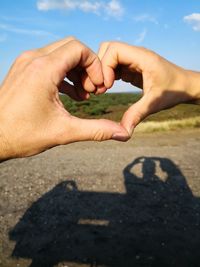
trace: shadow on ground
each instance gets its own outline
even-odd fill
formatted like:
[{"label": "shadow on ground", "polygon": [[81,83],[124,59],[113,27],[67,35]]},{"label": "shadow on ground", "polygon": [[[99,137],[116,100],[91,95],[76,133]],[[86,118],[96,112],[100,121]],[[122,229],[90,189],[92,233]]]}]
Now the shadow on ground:
[{"label": "shadow on ground", "polygon": [[[66,181],[59,184],[36,201],[25,213],[14,229],[10,231],[10,239],[16,242],[12,256],[16,257],[32,259],[31,267],[52,267],[61,262],[71,262],[74,267],[80,263],[84,263],[90,266],[113,266],[117,267],[154,266],[196,267],[200,265],[200,200],[193,195],[181,171],[169,158],[143,157],[136,159],[123,170],[126,193],[93,192],[87,191],[80,191],[74,181]],[[142,169],[139,175],[138,168]]]}]

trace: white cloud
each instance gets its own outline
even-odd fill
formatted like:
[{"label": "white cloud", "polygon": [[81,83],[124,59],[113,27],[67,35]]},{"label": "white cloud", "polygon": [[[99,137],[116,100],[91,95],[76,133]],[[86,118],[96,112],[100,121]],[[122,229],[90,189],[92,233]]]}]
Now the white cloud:
[{"label": "white cloud", "polygon": [[40,0],[37,2],[37,6],[38,10],[49,11],[47,10],[62,9],[75,9],[77,5],[77,1],[73,1],[69,0],[71,1],[65,0],[61,1],[57,0]]},{"label": "white cloud", "polygon": [[147,30],[145,28],[139,35],[137,39],[135,40],[135,44],[141,44],[144,40],[147,34]]},{"label": "white cloud", "polygon": [[195,13],[188,15],[183,18],[185,22],[186,22],[192,25],[193,30],[196,31],[200,31],[200,13]]},{"label": "white cloud", "polygon": [[98,14],[99,10],[101,7],[100,3],[97,2],[93,3],[92,3],[88,1],[83,1],[85,2],[80,3],[78,7],[84,12],[89,12]]},{"label": "white cloud", "polygon": [[121,17],[122,16],[124,12],[124,8],[121,6],[120,2],[116,0],[114,0],[110,1],[107,5],[106,8],[108,15],[117,17]]},{"label": "white cloud", "polygon": [[124,12],[124,9],[122,5],[118,0],[103,1],[85,0],[38,0],[37,5],[38,10],[42,11],[55,10],[55,9],[62,10],[70,10],[68,11],[75,10],[80,10],[84,12],[88,12],[100,15],[104,14],[105,15],[117,18],[123,17],[122,16]]},{"label": "white cloud", "polygon": [[1,36],[0,34],[0,43],[2,43],[6,41],[7,39],[7,35],[6,34],[2,34]]},{"label": "white cloud", "polygon": [[49,32],[41,30],[32,30],[20,28],[18,28],[12,25],[4,24],[0,23],[0,29],[6,31],[6,32],[10,32],[20,34],[26,35],[43,36],[48,36],[56,38],[57,38],[59,37]]},{"label": "white cloud", "polygon": [[142,15],[135,16],[133,19],[134,21],[139,22],[149,22],[153,23],[157,25],[159,24],[157,19],[151,15],[149,14],[140,14]]}]

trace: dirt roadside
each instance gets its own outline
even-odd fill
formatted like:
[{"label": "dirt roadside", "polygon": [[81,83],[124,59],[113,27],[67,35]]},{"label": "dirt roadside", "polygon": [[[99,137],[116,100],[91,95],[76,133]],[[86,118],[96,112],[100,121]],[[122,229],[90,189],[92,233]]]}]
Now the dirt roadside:
[{"label": "dirt roadside", "polygon": [[102,143],[78,143],[53,149],[38,156],[25,159],[12,160],[0,164],[0,267],[43,267],[66,266],[70,267],[91,266],[148,267],[153,266],[200,267],[200,129],[192,130],[163,133],[138,134],[127,143],[106,142]]}]

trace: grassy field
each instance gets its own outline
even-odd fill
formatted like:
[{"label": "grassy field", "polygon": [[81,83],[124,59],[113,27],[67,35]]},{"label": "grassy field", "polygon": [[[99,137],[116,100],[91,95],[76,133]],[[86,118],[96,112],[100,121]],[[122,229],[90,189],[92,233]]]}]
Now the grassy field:
[{"label": "grassy field", "polygon": [[[65,107],[71,114],[84,118],[98,118],[100,117],[112,119],[116,121],[120,121],[123,114],[129,106],[136,102],[141,96],[140,94],[124,93],[114,93],[110,94],[105,94],[98,96],[92,95],[88,101],[78,102],[74,101],[67,96],[61,95],[60,97]],[[200,116],[200,107],[196,105],[182,104],[170,109],[162,111],[156,114],[150,116],[144,121],[157,121],[176,120],[192,118]]]},{"label": "grassy field", "polygon": [[105,94],[98,96],[91,95],[91,97],[88,101],[76,102],[69,98],[69,97],[62,95],[60,96],[63,103],[66,108],[70,113],[79,117],[86,118],[98,118],[100,117],[112,119],[116,121],[120,121],[122,115],[128,106],[137,101],[140,97],[138,94],[130,94],[116,93],[114,94]]},{"label": "grassy field", "polygon": [[[84,118],[103,118],[110,119],[116,121],[120,121],[123,115],[127,108],[138,100],[141,96],[140,94],[126,93],[114,93],[112,94],[105,94],[98,96],[91,96],[90,100],[81,102],[76,102],[70,99],[69,97],[62,95],[60,97],[66,109],[72,114],[79,117]],[[183,104],[170,109],[162,111],[156,114],[151,115],[144,121],[143,126],[139,128],[144,130],[151,129],[151,131],[166,130],[174,129],[179,128],[193,128],[200,127],[200,107],[195,105]]]}]

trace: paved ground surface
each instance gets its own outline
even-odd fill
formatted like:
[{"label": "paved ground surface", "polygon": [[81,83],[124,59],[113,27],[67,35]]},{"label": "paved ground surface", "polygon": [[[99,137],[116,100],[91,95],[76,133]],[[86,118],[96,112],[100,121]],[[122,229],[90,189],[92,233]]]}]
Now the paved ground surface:
[{"label": "paved ground surface", "polygon": [[153,266],[200,267],[200,130],[178,132],[137,135],[129,142],[124,144],[112,142],[100,143],[79,143],[57,148],[32,158],[8,161],[0,164],[0,267],[41,267],[67,266],[72,267],[112,266],[121,267],[148,267]]}]

